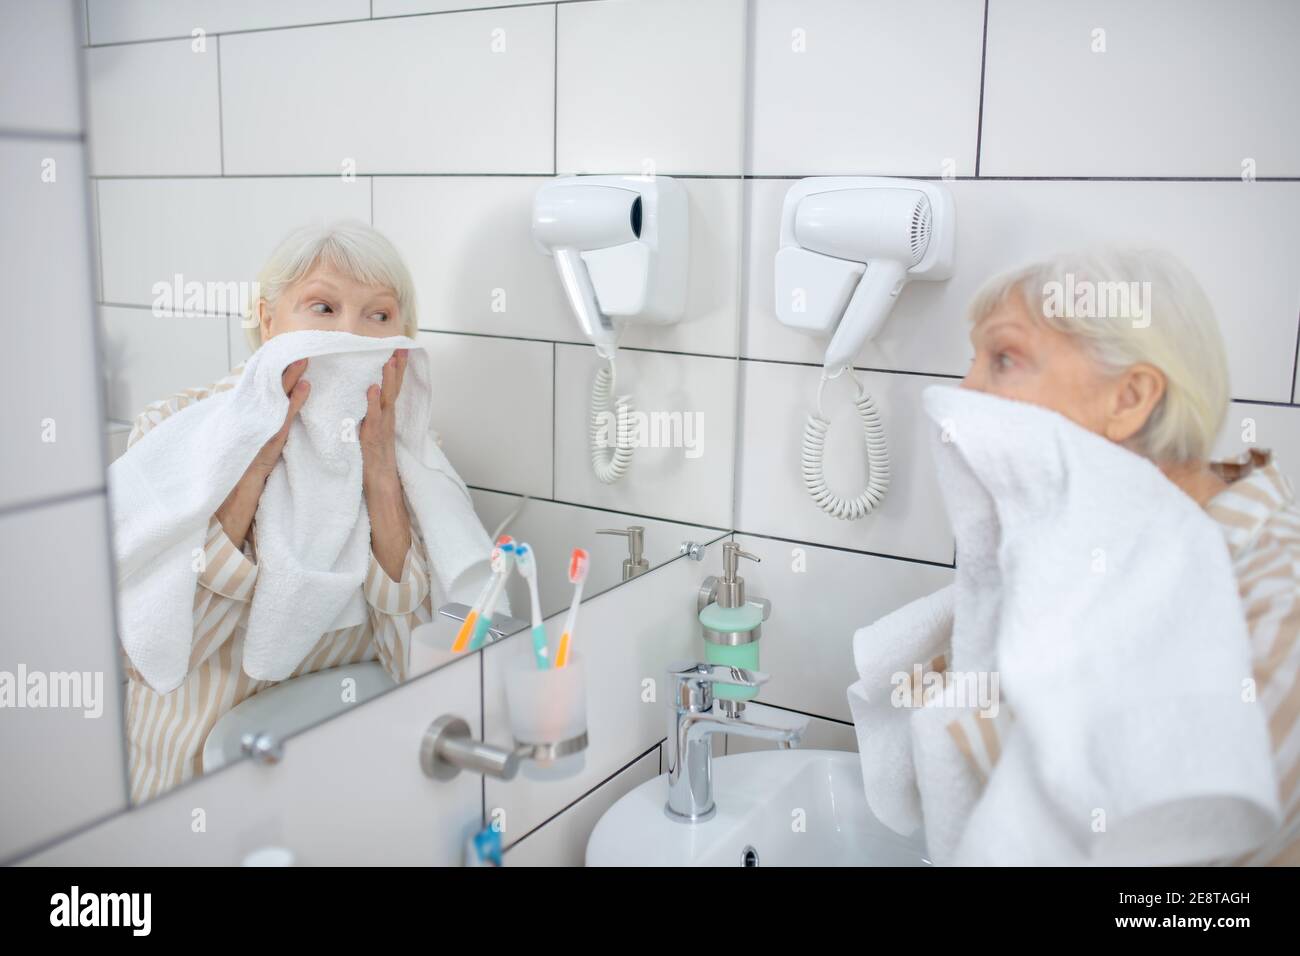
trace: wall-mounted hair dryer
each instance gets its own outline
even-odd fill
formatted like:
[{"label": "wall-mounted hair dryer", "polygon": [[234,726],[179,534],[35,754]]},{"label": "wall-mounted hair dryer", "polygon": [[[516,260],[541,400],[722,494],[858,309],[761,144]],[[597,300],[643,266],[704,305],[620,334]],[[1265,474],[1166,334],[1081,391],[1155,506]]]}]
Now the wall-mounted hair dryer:
[{"label": "wall-mounted hair dryer", "polygon": [[671,324],[684,315],[687,288],[689,219],[686,193],[679,183],[667,177],[587,176],[559,178],[543,185],[534,197],[532,231],[539,249],[554,258],[561,285],[583,331],[608,365],[598,373],[593,388],[590,435],[593,469],[602,482],[615,482],[628,470],[634,444],[631,396],[619,396],[612,411],[610,405],[616,379],[614,361],[617,337],[622,326],[629,323]]},{"label": "wall-mounted hair dryer", "polygon": [[906,283],[912,279],[946,279],[951,275],[955,230],[955,212],[951,196],[941,183],[887,178],[825,177],[801,180],[788,191],[783,205],[779,248],[775,261],[775,309],[781,323],[810,334],[830,337],[817,399],[817,413],[808,415],[803,448],[803,476],[810,495],[824,511],[838,518],[855,519],[870,513],[882,500],[889,483],[889,463],[881,422],[873,399],[859,382],[855,402],[864,429],[869,469],[868,487],[856,498],[844,499],[830,492],[824,478],[822,459],[828,422],[822,412],[822,394],[826,381],[848,370],[862,346],[879,331]]}]

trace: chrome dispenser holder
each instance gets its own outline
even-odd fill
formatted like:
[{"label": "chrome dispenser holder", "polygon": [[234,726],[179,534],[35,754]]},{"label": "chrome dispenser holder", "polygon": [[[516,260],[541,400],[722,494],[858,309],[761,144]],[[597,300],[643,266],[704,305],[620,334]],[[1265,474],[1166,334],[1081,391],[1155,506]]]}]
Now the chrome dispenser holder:
[{"label": "chrome dispenser holder", "polygon": [[596,534],[624,535],[628,538],[629,552],[629,557],[623,561],[622,572],[622,581],[627,581],[648,571],[650,565],[643,555],[645,526],[632,525],[624,529],[597,529]]},{"label": "chrome dispenser holder", "polygon": [[[723,577],[707,576],[702,583],[697,596],[697,616],[710,604],[717,602],[720,607],[729,608],[751,604],[762,608],[762,620],[766,621],[770,617],[771,601],[763,598],[747,598],[744,579],[737,574],[738,562],[741,557],[761,563],[761,558],[740,548],[733,540],[723,543]],[[704,640],[719,645],[736,646],[751,643],[761,638],[761,625],[750,631],[722,632],[702,626]]]}]

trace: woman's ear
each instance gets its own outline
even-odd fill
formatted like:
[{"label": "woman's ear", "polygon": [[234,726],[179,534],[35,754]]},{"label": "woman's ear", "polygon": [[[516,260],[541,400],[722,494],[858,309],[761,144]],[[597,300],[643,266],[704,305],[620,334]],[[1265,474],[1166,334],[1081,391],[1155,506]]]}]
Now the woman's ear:
[{"label": "woman's ear", "polygon": [[256,305],[256,312],[261,335],[261,340],[265,343],[271,336],[270,328],[271,324],[271,311],[266,299],[259,298]]},{"label": "woman's ear", "polygon": [[1140,432],[1163,397],[1166,389],[1166,378],[1160,370],[1148,363],[1137,363],[1120,374],[1113,386],[1105,430],[1106,437],[1117,443],[1124,443]]}]

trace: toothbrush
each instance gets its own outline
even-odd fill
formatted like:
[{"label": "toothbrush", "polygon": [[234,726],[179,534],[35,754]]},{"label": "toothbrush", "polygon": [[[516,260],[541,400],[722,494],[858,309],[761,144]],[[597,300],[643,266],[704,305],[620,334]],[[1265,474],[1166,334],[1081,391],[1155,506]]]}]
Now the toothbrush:
[{"label": "toothbrush", "polygon": [[[499,579],[504,574],[498,566],[504,559],[503,547],[509,544],[512,539],[507,535],[498,539],[497,546],[492,549],[491,558],[491,566],[494,573],[485,584],[478,598],[460,627],[451,648],[453,653],[462,653],[469,649],[479,620],[483,617],[483,613]],[[486,616],[490,623],[491,615],[490,609]]]},{"label": "toothbrush", "polygon": [[516,547],[516,566],[520,573],[528,582],[531,601],[533,648],[538,669],[547,669],[549,665],[549,648],[540,610],[537,576],[537,569],[533,552],[529,545],[521,542]]},{"label": "toothbrush", "polygon": [[575,585],[573,598],[560,639],[554,665],[557,669],[567,665],[584,583],[589,569],[589,556],[587,551],[581,548],[573,548],[569,568],[569,581]]},{"label": "toothbrush", "polygon": [[483,646],[490,629],[495,608],[509,576],[516,548],[513,542],[507,541],[499,545],[500,557],[493,565],[493,569],[496,573],[493,588],[489,596],[482,615],[477,620],[469,650],[478,650]]}]

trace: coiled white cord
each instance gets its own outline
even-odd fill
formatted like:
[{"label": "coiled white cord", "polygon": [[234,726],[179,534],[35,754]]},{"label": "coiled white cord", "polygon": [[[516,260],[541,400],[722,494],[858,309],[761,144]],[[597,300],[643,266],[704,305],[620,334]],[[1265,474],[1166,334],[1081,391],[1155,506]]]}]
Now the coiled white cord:
[{"label": "coiled white cord", "polygon": [[854,498],[844,499],[830,491],[825,480],[823,462],[826,434],[830,424],[822,410],[822,395],[826,382],[840,373],[829,375],[823,374],[818,389],[816,414],[810,413],[805,427],[802,450],[802,474],[808,494],[824,512],[842,520],[855,520],[871,513],[882,501],[889,484],[890,468],[883,427],[875,402],[850,369],[849,373],[858,389],[854,402],[863,428],[868,465],[868,480],[866,489]]},{"label": "coiled white cord", "polygon": [[597,372],[592,390],[589,441],[594,473],[601,482],[609,484],[619,481],[629,468],[635,443],[635,426],[632,420],[633,403],[630,395],[619,396],[614,402],[616,419],[614,446],[610,447],[604,439],[608,433],[607,423],[616,377],[613,352],[597,350],[609,364]]}]

